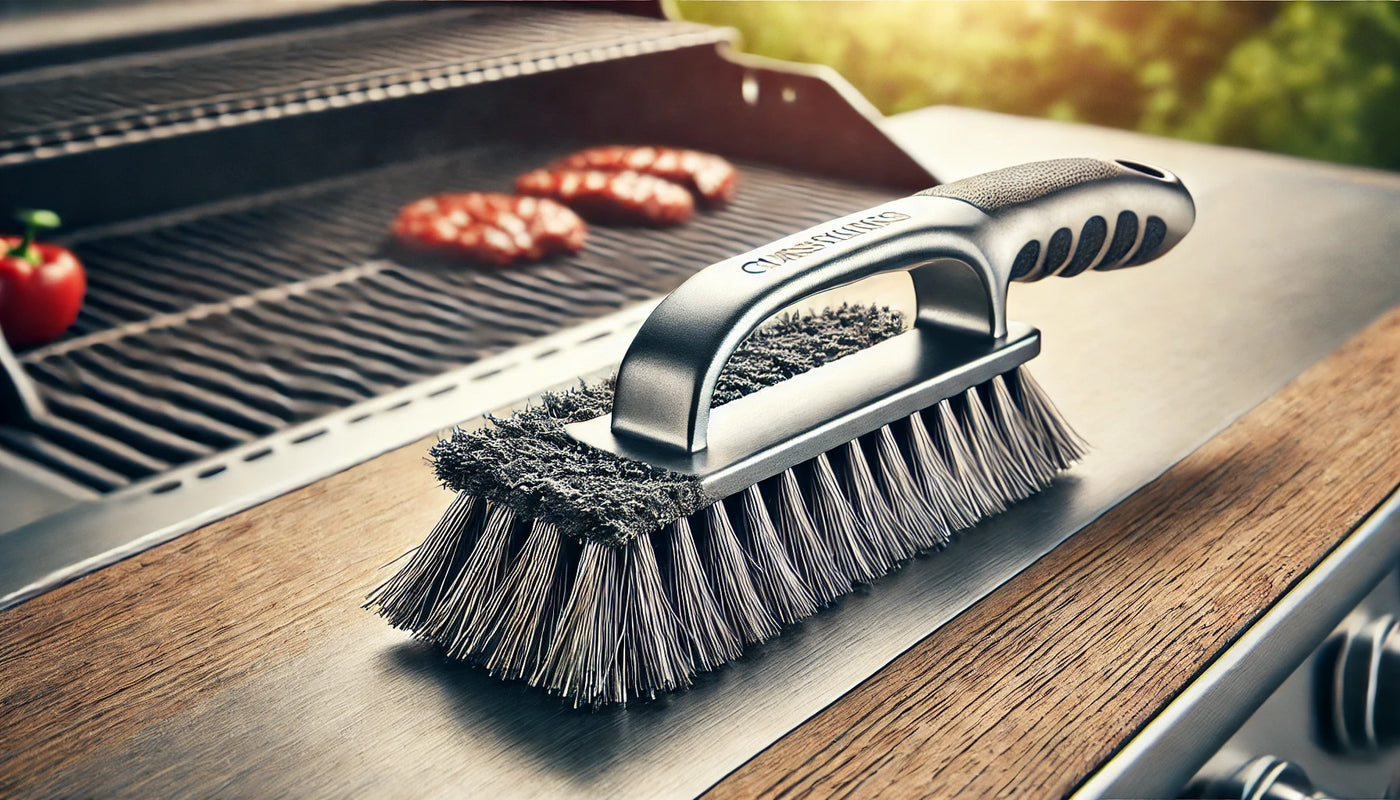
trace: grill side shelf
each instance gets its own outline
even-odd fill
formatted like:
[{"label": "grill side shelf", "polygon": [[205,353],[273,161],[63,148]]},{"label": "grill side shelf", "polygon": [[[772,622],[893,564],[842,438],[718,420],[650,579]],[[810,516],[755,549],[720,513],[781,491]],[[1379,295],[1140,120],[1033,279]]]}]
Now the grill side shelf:
[{"label": "grill side shelf", "polygon": [[341,24],[313,32],[265,36],[60,67],[42,68],[0,77],[0,167],[115,146],[418,95],[618,59],[729,40],[730,30],[680,21],[658,20],[605,11],[582,11],[522,5],[436,9],[397,18]]}]

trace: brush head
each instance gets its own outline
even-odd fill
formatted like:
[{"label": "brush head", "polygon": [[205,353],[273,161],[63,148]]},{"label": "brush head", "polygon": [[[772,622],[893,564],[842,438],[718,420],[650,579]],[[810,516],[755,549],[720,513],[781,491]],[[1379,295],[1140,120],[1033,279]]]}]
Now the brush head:
[{"label": "brush head", "polygon": [[[487,426],[473,430],[458,429],[432,447],[430,457],[440,482],[447,488],[491,500],[523,517],[548,522],[566,536],[618,546],[702,509],[720,499],[705,493],[699,478],[623,457],[576,441],[563,426],[600,417],[612,411],[613,385],[610,380],[545,395],[539,404],[503,418],[490,418]],[[712,404],[716,407],[867,348],[905,330],[903,315],[886,307],[845,305],[813,314],[785,316],[754,332],[735,352],[720,375]]]},{"label": "brush head", "polygon": [[[919,553],[944,547],[955,533],[1042,489],[1083,452],[1079,441],[1023,368],[1014,366],[908,414],[717,498],[706,493],[704,480],[590,447],[569,436],[564,425],[605,414],[612,408],[613,386],[607,381],[547,396],[539,405],[438,442],[431,455],[440,479],[458,495],[428,537],[366,601],[394,625],[440,646],[449,658],[473,661],[502,679],[521,680],[568,699],[575,706],[599,707],[655,697],[690,685],[696,675],[738,658],[746,646],[763,641]],[[734,353],[718,382],[713,402],[736,409],[771,392],[745,396],[815,369],[851,363],[844,356],[897,343],[905,322],[887,308],[857,306],[780,319],[750,336]]]}]

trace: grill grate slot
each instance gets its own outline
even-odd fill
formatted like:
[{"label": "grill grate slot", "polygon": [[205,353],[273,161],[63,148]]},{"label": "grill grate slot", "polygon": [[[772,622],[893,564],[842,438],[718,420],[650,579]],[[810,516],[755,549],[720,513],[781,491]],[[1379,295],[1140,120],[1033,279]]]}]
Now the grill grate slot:
[{"label": "grill grate slot", "polygon": [[90,272],[90,296],[79,325],[59,342],[18,355],[56,416],[52,423],[27,432],[0,428],[0,443],[100,491],[108,491],[308,421],[672,290],[696,269],[804,227],[890,199],[890,192],[751,165],[741,165],[743,184],[734,205],[668,230],[593,227],[583,254],[541,264],[498,270],[423,263],[397,253],[387,244],[387,226],[399,205],[430,193],[465,189],[509,190],[515,175],[562,153],[486,146],[356,175],[308,192],[275,196],[207,216],[81,241],[74,246]]},{"label": "grill grate slot", "polygon": [[234,428],[244,435],[227,434],[236,441],[244,441],[248,436],[259,437],[271,434],[283,427],[292,415],[276,415],[246,401],[226,389],[215,393],[189,381],[178,385],[161,381],[160,373],[153,370],[150,365],[131,358],[105,358],[94,350],[69,354],[77,368],[100,378],[108,384],[147,397],[152,397],[197,419],[199,424]]},{"label": "grill grate slot", "polygon": [[[105,380],[98,382],[85,383],[75,394],[78,403],[87,406],[94,400],[99,407],[121,414],[141,424],[151,426],[158,434],[163,428],[184,439],[212,450],[226,449],[246,440],[246,431],[239,430],[232,422],[238,415],[225,411],[212,418],[204,416],[182,403],[171,402],[167,392],[158,394],[145,391],[145,387],[133,387],[120,380]],[[69,358],[68,367],[75,372],[85,366],[81,353]],[[36,364],[36,371],[49,371],[55,369],[56,363]],[[182,460],[182,453],[176,457]]]},{"label": "grill grate slot", "polygon": [[39,463],[43,463],[72,480],[102,492],[112,491],[126,485],[131,479],[130,475],[115,471],[84,457],[79,450],[64,447],[39,434],[0,426],[0,445],[9,451]]}]

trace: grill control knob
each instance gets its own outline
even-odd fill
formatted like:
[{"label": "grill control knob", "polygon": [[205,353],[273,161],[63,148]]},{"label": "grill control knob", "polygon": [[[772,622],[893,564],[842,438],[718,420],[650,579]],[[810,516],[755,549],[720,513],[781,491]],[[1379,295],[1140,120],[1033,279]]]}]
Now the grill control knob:
[{"label": "grill control knob", "polygon": [[1324,646],[1316,686],[1317,712],[1323,741],[1332,750],[1342,753],[1370,753],[1400,744],[1400,621],[1387,614],[1337,635]]},{"label": "grill control knob", "polygon": [[1186,796],[1190,798],[1244,800],[1327,800],[1328,795],[1315,791],[1308,776],[1297,764],[1272,756],[1263,756],[1246,762],[1227,777],[1215,779],[1198,779],[1188,788]]}]

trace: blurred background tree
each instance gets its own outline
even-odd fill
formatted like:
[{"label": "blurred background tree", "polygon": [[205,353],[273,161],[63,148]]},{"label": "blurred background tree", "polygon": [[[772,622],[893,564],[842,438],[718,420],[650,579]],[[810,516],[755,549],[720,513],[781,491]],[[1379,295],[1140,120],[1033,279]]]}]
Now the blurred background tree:
[{"label": "blurred background tree", "polygon": [[679,13],[693,20],[738,28],[745,51],[782,59],[827,64],[843,74],[886,114],[934,104],[953,104],[1026,115],[1078,121],[1345,162],[1400,169],[1400,2],[1162,2],[725,2],[678,0]]}]

